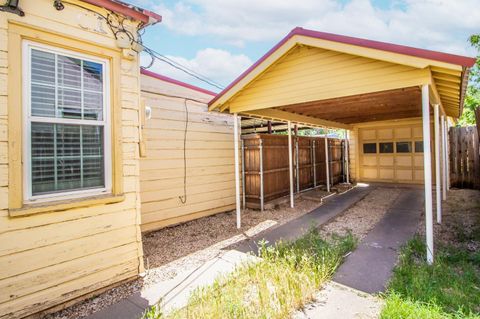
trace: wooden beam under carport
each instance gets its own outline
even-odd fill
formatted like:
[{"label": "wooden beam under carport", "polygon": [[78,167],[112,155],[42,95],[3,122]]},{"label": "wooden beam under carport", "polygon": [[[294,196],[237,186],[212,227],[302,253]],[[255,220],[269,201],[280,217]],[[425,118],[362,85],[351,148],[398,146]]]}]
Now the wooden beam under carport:
[{"label": "wooden beam under carport", "polygon": [[274,120],[282,121],[286,122],[288,121],[313,127],[320,127],[339,128],[343,129],[352,130],[352,126],[347,124],[342,123],[333,121],[323,120],[318,118],[297,114],[276,109],[263,109],[259,110],[254,110],[241,113],[253,117],[257,117]]}]

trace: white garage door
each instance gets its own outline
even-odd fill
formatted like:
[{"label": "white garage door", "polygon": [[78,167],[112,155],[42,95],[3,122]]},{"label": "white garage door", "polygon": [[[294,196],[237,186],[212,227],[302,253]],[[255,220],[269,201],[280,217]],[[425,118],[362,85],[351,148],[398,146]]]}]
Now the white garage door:
[{"label": "white garage door", "polygon": [[391,127],[385,127],[365,128],[359,129],[360,174],[361,181],[374,181],[404,183],[423,183],[423,156],[422,125],[414,125]]}]

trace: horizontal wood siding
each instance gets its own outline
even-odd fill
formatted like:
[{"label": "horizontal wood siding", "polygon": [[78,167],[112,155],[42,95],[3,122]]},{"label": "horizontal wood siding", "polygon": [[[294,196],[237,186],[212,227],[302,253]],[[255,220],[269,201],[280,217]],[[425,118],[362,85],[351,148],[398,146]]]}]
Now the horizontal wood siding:
[{"label": "horizontal wood siding", "polygon": [[237,112],[292,104],[386,90],[400,88],[417,85],[429,80],[430,74],[428,70],[415,68],[327,50],[305,46],[297,46],[289,52],[229,101],[230,112]]},{"label": "horizontal wood siding", "polygon": [[[70,209],[62,211],[42,213],[23,217],[10,217],[8,209],[9,190],[13,185],[8,186],[8,139],[21,138],[21,127],[17,127],[19,136],[7,136],[8,111],[7,94],[13,91],[16,84],[7,83],[8,72],[21,72],[17,70],[9,70],[7,55],[8,24],[7,19],[50,30],[72,37],[78,44],[78,48],[83,48],[85,43],[116,49],[114,37],[111,33],[101,34],[79,27],[79,17],[84,17],[84,23],[95,28],[99,21],[92,13],[66,3],[64,11],[57,11],[49,0],[23,1],[20,6],[26,13],[23,18],[12,14],[0,13],[0,243],[0,318],[19,318],[48,308],[136,276],[143,271],[141,238],[139,225],[140,219],[138,141],[139,69],[138,60],[121,60],[121,65],[111,65],[117,70],[120,77],[115,92],[121,99],[120,131],[123,135],[112,138],[121,140],[120,144],[123,150],[121,172],[125,199],[118,203]],[[96,8],[105,14],[106,10]],[[89,6],[83,2],[77,3]]]},{"label": "horizontal wood siding", "polygon": [[[213,96],[144,75],[142,75],[141,82],[145,104],[152,109],[152,119],[146,120],[142,134],[146,147],[146,156],[141,159],[140,172],[141,170],[142,230],[149,231],[170,225],[233,209],[235,201],[233,132],[233,116],[207,112],[207,103]],[[185,97],[188,110],[188,128],[186,136],[186,202],[182,203],[180,197],[184,195],[184,146],[186,113],[185,108]]]}]

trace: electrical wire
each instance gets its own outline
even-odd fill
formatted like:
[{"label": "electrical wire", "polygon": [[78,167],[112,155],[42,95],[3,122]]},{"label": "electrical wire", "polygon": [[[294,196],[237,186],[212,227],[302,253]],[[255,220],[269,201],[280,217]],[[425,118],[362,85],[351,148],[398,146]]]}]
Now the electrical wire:
[{"label": "electrical wire", "polygon": [[184,194],[183,196],[179,196],[179,198],[182,204],[185,204],[187,201],[187,159],[186,152],[187,134],[188,130],[189,114],[188,110],[187,99],[184,99],[185,115],[185,120],[184,141],[183,145],[184,175]]},{"label": "electrical wire", "polygon": [[147,90],[140,90],[145,93],[173,98],[181,99],[184,101],[185,115],[185,126],[184,130],[183,149],[183,165],[184,163],[183,172],[183,184],[184,182],[183,188],[184,192],[183,196],[179,196],[181,203],[184,204],[187,202],[187,154],[186,156],[187,148],[187,138],[189,119],[189,114],[187,102],[190,101],[203,104],[206,102],[190,98],[180,96],[161,93],[156,92]]},{"label": "electrical wire", "polygon": [[144,46],[144,51],[149,54],[153,62],[152,62],[146,67],[142,67],[142,69],[147,69],[152,66],[155,59],[165,63],[203,82],[219,89],[222,90],[226,87],[202,75],[171,59],[163,55],[148,47]]},{"label": "electrical wire", "polygon": [[150,55],[151,59],[150,63],[145,67],[140,67],[143,69],[147,69],[153,66],[155,60],[163,62],[209,85],[217,88],[221,90],[225,88],[224,86],[203,75],[160,53],[148,47],[143,44],[142,36],[145,31],[145,24],[141,23],[136,30],[137,35],[136,36],[124,26],[125,19],[121,18],[119,15],[112,11],[108,11],[109,13],[105,16],[85,6],[73,2],[62,0],[62,3],[79,7],[93,13],[104,19],[115,38],[118,39],[118,34],[122,33],[126,34],[132,44],[137,44],[144,49],[145,52]]}]

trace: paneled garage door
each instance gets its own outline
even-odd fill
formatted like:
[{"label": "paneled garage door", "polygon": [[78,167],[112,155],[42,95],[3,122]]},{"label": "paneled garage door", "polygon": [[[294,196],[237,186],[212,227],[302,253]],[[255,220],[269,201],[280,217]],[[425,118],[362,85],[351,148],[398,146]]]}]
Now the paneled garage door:
[{"label": "paneled garage door", "polygon": [[359,129],[360,177],[361,181],[375,181],[405,183],[423,183],[423,156],[422,125],[414,125],[391,127],[386,127],[364,128]]}]

